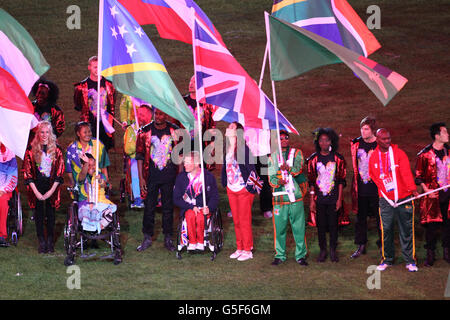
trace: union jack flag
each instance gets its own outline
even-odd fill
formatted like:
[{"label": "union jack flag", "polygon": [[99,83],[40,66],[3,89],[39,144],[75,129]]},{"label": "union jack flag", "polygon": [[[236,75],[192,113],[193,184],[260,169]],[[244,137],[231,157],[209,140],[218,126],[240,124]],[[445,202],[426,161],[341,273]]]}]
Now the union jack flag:
[{"label": "union jack flag", "polygon": [[182,223],[181,230],[181,237],[180,241],[182,246],[186,246],[188,245],[188,241],[187,226],[186,219],[184,219]]},{"label": "union jack flag", "polygon": [[257,192],[259,194],[261,191],[264,183],[260,178],[255,172],[256,171],[252,171],[247,181],[247,185],[252,185]]},{"label": "union jack flag", "polygon": [[[231,54],[221,40],[201,20],[197,19],[196,15],[192,13],[193,23],[194,64],[196,80],[197,100],[205,99],[207,103],[216,106],[215,120],[236,121],[247,127],[266,129],[276,129],[275,107],[269,99]],[[280,129],[299,134],[288,120],[278,111],[278,120]]]}]

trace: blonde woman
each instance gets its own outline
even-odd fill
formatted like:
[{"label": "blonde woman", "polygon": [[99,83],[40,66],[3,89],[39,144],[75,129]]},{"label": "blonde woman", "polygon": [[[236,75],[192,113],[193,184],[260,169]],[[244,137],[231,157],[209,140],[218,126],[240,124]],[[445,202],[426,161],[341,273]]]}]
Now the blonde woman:
[{"label": "blonde woman", "polygon": [[[57,144],[56,137],[53,131],[51,123],[47,121],[42,121],[37,127],[36,134],[25,154],[23,165],[24,178],[28,191],[28,200],[30,208],[35,210],[35,220],[37,236],[39,241],[39,253],[54,253],[54,245],[53,240],[55,220],[55,209],[59,208],[60,202],[60,193],[59,186],[63,183],[64,165],[64,159],[62,150]],[[45,238],[44,231],[44,223],[46,217],[47,238]]]}]

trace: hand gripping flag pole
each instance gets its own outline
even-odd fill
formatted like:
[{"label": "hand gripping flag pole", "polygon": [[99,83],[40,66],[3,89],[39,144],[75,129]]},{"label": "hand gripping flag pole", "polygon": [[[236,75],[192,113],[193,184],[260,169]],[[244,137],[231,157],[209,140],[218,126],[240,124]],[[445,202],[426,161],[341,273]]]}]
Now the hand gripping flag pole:
[{"label": "hand gripping flag pole", "polygon": [[425,193],[423,193],[415,197],[411,197],[411,198],[405,200],[398,203],[394,203],[394,207],[397,207],[403,204],[407,203],[411,201],[416,200],[423,197],[428,195],[439,191],[450,187],[450,184],[441,187],[433,190],[431,190]]}]

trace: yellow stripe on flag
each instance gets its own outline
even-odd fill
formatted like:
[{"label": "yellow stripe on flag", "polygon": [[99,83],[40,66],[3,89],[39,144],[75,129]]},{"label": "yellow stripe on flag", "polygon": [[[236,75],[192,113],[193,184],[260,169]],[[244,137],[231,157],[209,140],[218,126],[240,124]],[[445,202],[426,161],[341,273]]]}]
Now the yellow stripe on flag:
[{"label": "yellow stripe on flag", "polygon": [[142,71],[159,71],[167,73],[167,71],[164,65],[157,63],[135,63],[133,64],[119,65],[111,67],[107,69],[103,70],[101,74],[106,77],[115,75],[135,72]]},{"label": "yellow stripe on flag", "polygon": [[306,1],[308,0],[285,0],[273,5],[272,9],[272,13],[274,13],[279,10],[287,6]]}]

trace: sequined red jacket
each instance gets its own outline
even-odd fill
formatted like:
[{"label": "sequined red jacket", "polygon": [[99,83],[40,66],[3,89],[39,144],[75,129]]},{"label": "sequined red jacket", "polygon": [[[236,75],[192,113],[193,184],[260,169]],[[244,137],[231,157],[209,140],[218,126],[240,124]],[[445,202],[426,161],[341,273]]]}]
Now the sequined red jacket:
[{"label": "sequined red jacket", "polygon": [[[80,121],[89,122],[89,115],[88,90],[87,78],[82,81],[75,84],[74,95],[74,99],[75,109],[81,112],[80,117]],[[115,114],[115,89],[112,83],[105,79],[105,86],[107,94],[107,110],[114,118]]]},{"label": "sequined red jacket", "polygon": [[[345,188],[346,184],[346,164],[345,160],[342,155],[338,153],[334,153],[334,158],[337,167],[335,177],[335,185],[342,184]],[[309,157],[306,161],[307,161],[308,180],[310,186],[316,185],[316,181],[318,176],[316,170],[318,159],[318,153],[316,152]],[[350,222],[348,213],[345,209],[344,200],[338,215],[339,216],[338,221],[339,225],[348,225]],[[312,226],[316,226],[316,212],[310,210],[310,214],[308,222],[308,225]],[[314,195],[314,200],[316,200],[318,196]]]},{"label": "sequined red jacket", "polygon": [[[52,207],[58,209],[60,205],[61,200],[60,195],[60,186],[64,181],[63,177],[65,170],[65,165],[63,153],[62,149],[58,145],[55,151],[55,159],[52,163],[51,171],[50,176],[50,185],[52,185],[55,181],[60,183],[60,184],[53,194],[50,199]],[[36,206],[36,197],[29,184],[35,181],[37,177],[37,165],[35,160],[33,156],[31,147],[29,147],[26,152],[24,158],[22,170],[24,175],[24,180],[27,187],[28,199],[28,203],[31,209],[34,209]]]},{"label": "sequined red jacket", "polygon": [[[54,133],[58,139],[61,135],[62,135],[66,127],[64,114],[60,107],[56,105],[55,105],[51,107],[50,122],[51,122]],[[37,130],[37,127],[36,127],[30,131],[29,140],[30,143],[33,139]],[[35,112],[38,107],[36,101],[33,101],[32,103],[34,107]]]},{"label": "sequined red jacket", "polygon": [[[431,144],[430,144],[418,153],[415,170],[415,181],[418,186],[423,183],[430,189],[435,189],[440,187],[437,182],[437,175],[436,156]],[[420,222],[423,224],[434,222],[442,222],[443,220],[439,204],[439,198],[430,198],[428,195],[420,199]],[[445,147],[448,155],[450,147],[446,144]],[[447,212],[447,216],[450,220],[450,206]]]},{"label": "sequined red jacket", "polygon": [[[149,173],[150,169],[151,155],[151,147],[152,143],[151,140],[152,136],[152,132],[150,127],[150,123],[140,129],[138,133],[136,144],[136,160],[143,160],[142,173],[144,180],[148,182]],[[178,139],[176,136],[176,127],[168,122],[169,128],[175,144],[176,146]],[[141,189],[141,198],[145,200],[147,193]]]}]

